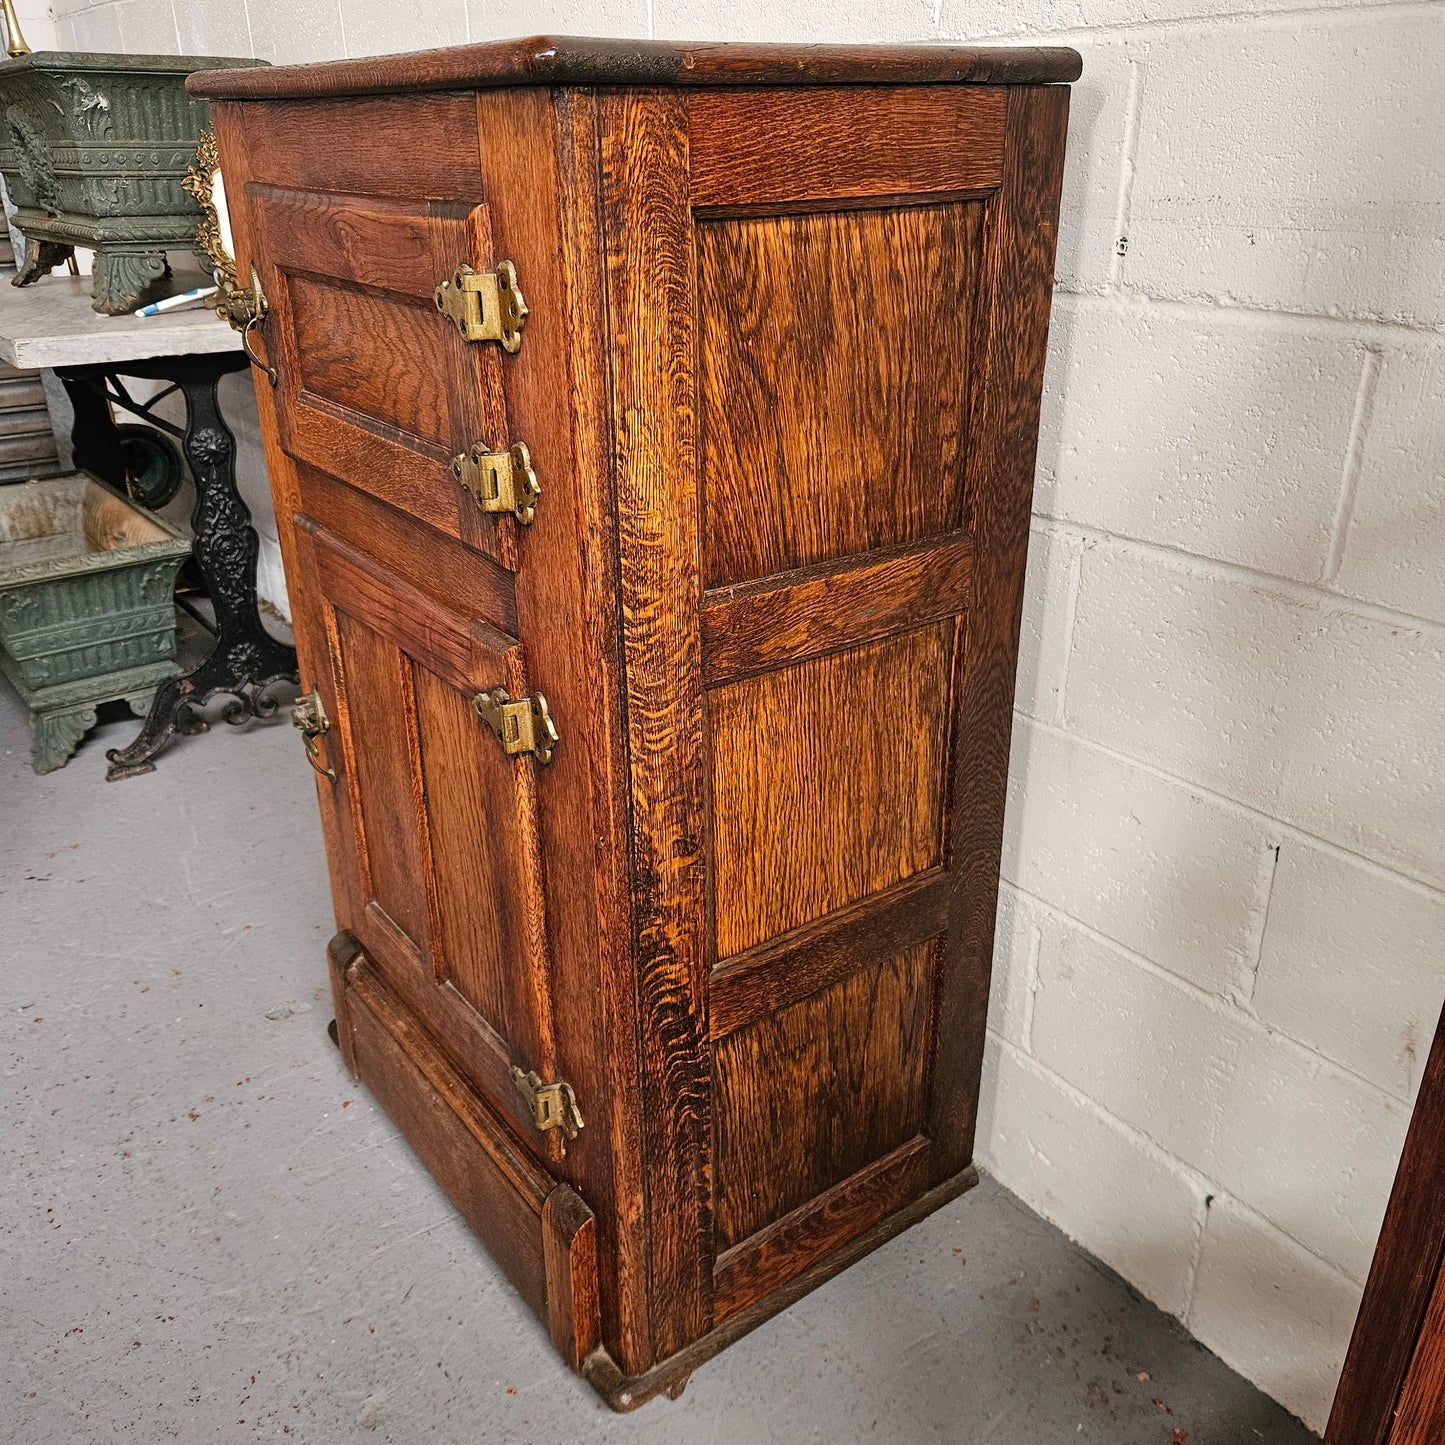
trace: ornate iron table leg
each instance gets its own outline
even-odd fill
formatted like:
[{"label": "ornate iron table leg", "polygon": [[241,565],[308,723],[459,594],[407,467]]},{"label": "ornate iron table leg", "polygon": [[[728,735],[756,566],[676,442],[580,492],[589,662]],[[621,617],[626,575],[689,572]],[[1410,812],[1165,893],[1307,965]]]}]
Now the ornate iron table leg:
[{"label": "ornate iron table leg", "polygon": [[196,484],[193,554],[216,610],[216,639],[212,652],[199,666],[160,685],[138,736],[127,748],[109,751],[108,781],[154,771],[153,759],[179,733],[206,731],[199,709],[217,697],[229,697],[221,717],[233,725],[276,714],[281,702],[270,691],[277,683],[298,683],[295,649],[272,638],[261,623],[256,593],[259,540],[235,481],[235,440],[219,409],[218,386],[221,375],[246,368],[242,356],[228,355],[176,357],[98,367],[68,368],[61,374],[69,390],[71,381],[102,381],[112,402],[144,415],[153,426],[158,421],[115,386],[115,373],[172,381],[184,395],[187,418],[182,445]]}]

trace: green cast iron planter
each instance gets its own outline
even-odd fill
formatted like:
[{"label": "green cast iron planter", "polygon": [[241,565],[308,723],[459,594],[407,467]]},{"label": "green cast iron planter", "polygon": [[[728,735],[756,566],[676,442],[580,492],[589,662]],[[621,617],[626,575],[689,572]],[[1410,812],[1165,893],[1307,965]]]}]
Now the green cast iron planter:
[{"label": "green cast iron planter", "polygon": [[[199,209],[179,183],[194,158],[200,133],[209,123],[209,104],[186,96],[184,78],[196,70],[265,64],[251,59],[76,53],[41,51],[0,62],[0,171],[17,214],[14,222],[27,240],[24,262],[13,284],[28,285],[68,258],[77,245],[95,250],[92,301],[97,312],[117,314],[134,309],[146,287],[166,273],[167,250],[195,250]],[[211,261],[197,250],[207,271]]]},{"label": "green cast iron planter", "polygon": [[33,770],[42,774],[63,766],[96,718],[96,704],[124,698],[138,717],[145,715],[156,686],[174,672],[175,640],[174,584],[177,571],[190,550],[190,539],[85,473],[74,473],[0,488],[0,666],[30,711]]}]

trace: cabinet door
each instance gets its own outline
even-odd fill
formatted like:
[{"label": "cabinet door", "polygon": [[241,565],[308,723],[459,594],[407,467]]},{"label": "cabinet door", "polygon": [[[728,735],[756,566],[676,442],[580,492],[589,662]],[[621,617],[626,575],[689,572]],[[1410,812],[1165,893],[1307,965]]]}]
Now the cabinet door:
[{"label": "cabinet door", "polygon": [[875,1242],[969,1185],[989,980],[1013,688],[1067,99],[1065,90],[961,86],[629,93],[602,99],[614,410],[626,429],[617,464],[641,1023],[648,1104],[656,1344],[663,1354],[864,1240]]},{"label": "cabinet door", "polygon": [[546,1158],[560,1148],[558,1131],[539,1136],[509,1072],[514,1067],[555,1078],[552,998],[549,987],[534,755],[508,755],[473,703],[499,686],[518,699],[530,691],[522,645],[489,623],[454,612],[392,574],[357,549],[302,517],[298,525],[298,551],[309,582],[313,625],[323,630],[330,675],[315,680],[332,725],[327,740],[344,840],[342,858],[350,916],[343,920],[373,965],[497,1107]]},{"label": "cabinet door", "polygon": [[510,515],[482,513],[452,471],[452,458],[480,442],[489,451],[510,446],[498,346],[469,344],[436,308],[433,289],[464,263],[483,271],[493,264],[489,207],[473,199],[421,200],[329,194],[252,182],[245,194],[269,312],[265,332],[277,374],[277,415],[281,444],[292,457],[328,473],[515,569],[518,524]]}]

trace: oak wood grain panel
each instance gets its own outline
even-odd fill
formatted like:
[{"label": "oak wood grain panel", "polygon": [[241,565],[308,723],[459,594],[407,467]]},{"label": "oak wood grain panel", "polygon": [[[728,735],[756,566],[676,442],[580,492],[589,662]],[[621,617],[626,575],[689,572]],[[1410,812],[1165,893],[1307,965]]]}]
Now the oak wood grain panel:
[{"label": "oak wood grain panel", "polygon": [[1078,51],[1062,47],[1020,47],[772,44],[534,36],[386,57],[372,57],[314,65],[199,71],[186,85],[192,95],[222,99],[341,96],[496,86],[630,85],[663,86],[874,84],[915,82],[1046,84],[1077,79],[1082,69]]},{"label": "oak wood grain panel", "polygon": [[944,622],[721,687],[708,694],[709,763],[713,827],[713,884],[716,957],[720,960],[877,892],[941,862],[946,743],[953,623]]},{"label": "oak wood grain panel", "polygon": [[841,565],[829,563],[704,593],[700,621],[705,685],[711,686],[777,665],[853,645],[932,620],[963,613],[970,599],[972,539],[965,533],[948,541],[870,554]]},{"label": "oak wood grain panel", "polygon": [[700,658],[697,636],[698,570],[693,236],[687,199],[687,119],[685,99],[675,93],[637,91],[603,97],[601,167],[608,267],[613,423],[616,439],[617,528],[632,827],[633,949],[644,1092],[643,1148],[647,1164],[653,1354],[666,1356],[706,1332],[711,1324],[711,1106],[706,1022],[705,865]]},{"label": "oak wood grain panel", "polygon": [[1067,90],[1041,88],[1008,92],[1005,176],[990,206],[982,270],[969,429],[974,441],[967,459],[967,485],[974,528],[973,599],[966,622],[966,659],[955,720],[950,852],[957,890],[939,999],[938,1049],[930,1136],[939,1141],[935,1162],[938,1179],[952,1175],[971,1162],[986,1022],[1023,591],[1069,97]]},{"label": "oak wood grain panel", "polygon": [[293,463],[302,514],[351,547],[373,558],[384,570],[435,603],[490,624],[514,637],[518,634],[514,573],[426,526],[412,516],[353,488],[319,469]]},{"label": "oak wood grain panel", "polygon": [[923,1128],[933,987],[933,945],[924,943],[738,1031],[716,1043],[714,1068],[716,1135],[716,1227],[719,1244],[734,1245],[916,1137]]},{"label": "oak wood grain panel", "polygon": [[717,1317],[722,1320],[750,1305],[925,1191],[929,1179],[928,1141],[917,1137],[720,1255],[715,1266],[714,1282]]},{"label": "oak wood grain panel", "polygon": [[544,1321],[548,1317],[542,1215],[553,1181],[530,1161],[517,1140],[424,1031],[402,1001],[392,994],[363,957],[348,972],[348,1013],[359,1075],[403,1132],[427,1168],[482,1240],[526,1301]]},{"label": "oak wood grain panel", "polygon": [[[1002,171],[1004,92],[1001,88],[900,86],[887,88],[817,87],[806,89],[701,91],[690,100],[692,204],[697,208],[795,204],[826,198],[865,199],[988,191],[998,185]],[[847,154],[847,165],[838,165],[839,153]]]},{"label": "oak wood grain panel", "polygon": [[1390,1433],[1432,1299],[1438,1295],[1442,1254],[1445,1250],[1445,1016],[1442,1012],[1425,1067],[1406,1139],[1324,1438],[1327,1445],[1401,1445]]},{"label": "oak wood grain panel", "polygon": [[782,1009],[904,949],[939,936],[948,924],[952,884],[943,869],[934,869],[908,879],[879,895],[852,905],[742,953],[715,969],[710,977],[709,1020],[712,1039],[717,1040],[764,1015]]},{"label": "oak wood grain panel", "polygon": [[[293,190],[253,183],[246,190],[247,200],[259,215],[269,260],[287,270],[312,271],[382,291],[432,302],[432,291],[438,279],[430,222],[439,216],[463,227],[474,202],[430,202]],[[471,177],[471,194],[480,193],[480,176]]]},{"label": "oak wood grain panel", "polygon": [[470,97],[456,93],[406,96],[378,96],[337,104],[295,103],[248,107],[243,120],[250,175],[254,181],[294,190],[430,199],[452,199],[476,192],[480,165],[480,144],[474,103]]},{"label": "oak wood grain panel", "polygon": [[428,916],[419,834],[420,798],[415,791],[411,760],[416,745],[410,663],[394,644],[344,612],[338,611],[338,635],[347,696],[347,749],[361,802],[359,824],[372,898],[427,959],[430,955]]},{"label": "oak wood grain panel", "polygon": [[525,908],[531,889],[513,885],[513,879],[528,872],[512,789],[513,762],[478,732],[478,721],[469,699],[424,669],[414,670],[420,748],[427,788],[425,793],[437,890],[436,916],[446,979],[504,1037],[526,1050],[535,1009],[522,964],[530,949]]},{"label": "oak wood grain panel", "polygon": [[963,466],[968,439],[967,380],[971,364],[971,330],[982,208],[975,202],[899,209],[705,221],[697,226],[705,583],[711,588],[959,529],[963,524]]},{"label": "oak wood grain panel", "polygon": [[430,454],[442,461],[457,446],[445,373],[415,365],[415,358],[426,353],[436,342],[437,314],[430,299],[401,305],[398,298],[339,286],[321,277],[293,273],[287,287],[297,355],[297,381],[304,399],[318,399],[396,430],[402,437],[415,437],[437,449]]}]

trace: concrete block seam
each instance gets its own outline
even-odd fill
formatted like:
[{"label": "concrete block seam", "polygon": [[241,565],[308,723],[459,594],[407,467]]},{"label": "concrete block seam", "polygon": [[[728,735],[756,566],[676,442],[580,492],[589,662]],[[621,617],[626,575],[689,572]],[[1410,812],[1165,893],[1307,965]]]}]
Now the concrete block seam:
[{"label": "concrete block seam", "polygon": [[1180,1177],[1195,1191],[1202,1205],[1205,1197],[1221,1192],[1207,1177],[1162,1146],[1145,1132],[1118,1117],[1032,1055],[1021,1049],[991,1028],[988,1034],[998,1047],[1013,1056],[1025,1069],[1031,1069],[1087,1114],[1125,1139],[1157,1164]]},{"label": "concrete block seam", "polygon": [[1253,999],[1258,980],[1268,922],[1268,917],[1281,848],[1280,841],[1270,839],[1265,842],[1260,855],[1256,897],[1250,911],[1250,924],[1246,946],[1239,958],[1239,976],[1236,983],[1236,1001],[1242,1012],[1254,1017]]},{"label": "concrete block seam", "polygon": [[1318,1254],[1229,1190],[1217,1188],[1212,1191],[1211,1207],[1217,1202],[1227,1202],[1231,1209],[1247,1217],[1251,1225],[1270,1236],[1287,1250],[1302,1256],[1311,1264],[1322,1268],[1337,1281],[1359,1294],[1363,1291],[1363,1281],[1355,1278],[1331,1261]]},{"label": "concrete block seam", "polygon": [[1192,299],[1155,295],[1124,280],[1116,290],[1076,289],[1056,281],[1055,294],[1082,303],[1079,309],[1104,309],[1129,319],[1143,319],[1154,313],[1162,315],[1178,314],[1197,319],[1209,317],[1221,318],[1263,330],[1274,329],[1296,334],[1337,337],[1342,331],[1362,345],[1383,347],[1393,344],[1445,344],[1445,325],[1295,309],[1238,302],[1226,297],[1204,294]]},{"label": "concrete block seam", "polygon": [[1129,60],[1129,81],[1125,104],[1124,127],[1120,158],[1120,169],[1115,214],[1114,236],[1106,285],[1101,294],[1113,294],[1122,284],[1130,224],[1130,213],[1136,168],[1135,164],[1146,78],[1141,57],[1131,56]]},{"label": "concrete block seam", "polygon": [[1240,563],[1228,561],[1036,510],[1033,519],[1063,533],[1073,533],[1089,544],[1109,547],[1120,553],[1134,555],[1189,572],[1197,578],[1247,586],[1271,595],[1280,602],[1316,608],[1325,617],[1345,616],[1370,621],[1413,636],[1445,635],[1445,622],[1355,598],[1313,583],[1301,582]]},{"label": "concrete block seam", "polygon": [[1330,588],[1337,579],[1342,564],[1354,511],[1354,507],[1382,364],[1382,350],[1376,345],[1367,343],[1361,364],[1361,376],[1342,471],[1340,494],[1332,527],[1329,551],[1319,581],[1322,587]]},{"label": "concrete block seam", "polygon": [[1187,996],[1220,1018],[1239,1025],[1258,1036],[1284,1046],[1317,1074],[1326,1074],[1398,1109],[1404,1104],[1400,1096],[1321,1053],[1278,1027],[1265,1022],[1232,999],[1210,992],[1117,940],[1047,899],[1016,884],[1009,884],[1018,896],[1036,908]]}]

